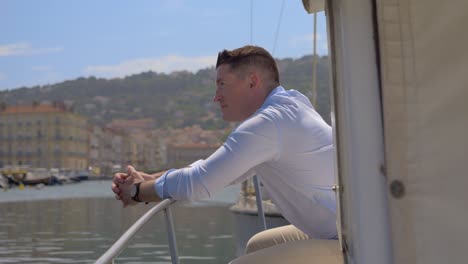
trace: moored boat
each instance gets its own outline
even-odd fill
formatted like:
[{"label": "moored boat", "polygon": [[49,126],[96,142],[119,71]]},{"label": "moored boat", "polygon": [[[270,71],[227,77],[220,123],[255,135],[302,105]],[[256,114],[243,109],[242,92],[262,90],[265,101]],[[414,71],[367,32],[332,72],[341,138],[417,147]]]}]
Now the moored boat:
[{"label": "moored boat", "polygon": [[45,168],[31,168],[27,166],[7,166],[1,169],[0,168],[0,173],[2,176],[4,184],[1,185],[7,187],[12,184],[17,185],[28,185],[45,184],[49,185],[50,184],[54,184],[58,182],[56,176],[55,178],[52,172]]},{"label": "moored boat", "polygon": [[28,169],[27,171],[21,170],[16,171],[11,174],[11,178],[15,183],[20,184],[28,185],[43,184],[48,184],[51,180],[52,176],[48,170],[44,168],[39,168],[35,169]]}]

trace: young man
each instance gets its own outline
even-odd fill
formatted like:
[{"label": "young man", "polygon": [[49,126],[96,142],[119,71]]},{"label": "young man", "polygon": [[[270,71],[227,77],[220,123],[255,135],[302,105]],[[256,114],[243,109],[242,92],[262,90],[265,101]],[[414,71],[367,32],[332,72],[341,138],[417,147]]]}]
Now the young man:
[{"label": "young man", "polygon": [[149,202],[171,197],[176,200],[193,200],[208,197],[217,190],[235,182],[239,182],[257,174],[284,217],[293,225],[268,231],[251,239],[247,247],[247,253],[263,248],[293,240],[313,238],[326,239],[336,238],[336,211],[335,198],[332,188],[334,184],[332,130],[314,109],[307,97],[294,90],[286,90],[280,86],[278,69],[272,56],[263,47],[247,46],[230,51],[225,50],[219,53],[216,68],[217,72],[215,102],[219,104],[224,120],[242,122],[233,131],[222,146],[205,160],[200,160],[185,168],[149,175],[135,171],[130,165],[128,175],[116,174],[114,178],[113,190],[125,206],[140,201]]}]

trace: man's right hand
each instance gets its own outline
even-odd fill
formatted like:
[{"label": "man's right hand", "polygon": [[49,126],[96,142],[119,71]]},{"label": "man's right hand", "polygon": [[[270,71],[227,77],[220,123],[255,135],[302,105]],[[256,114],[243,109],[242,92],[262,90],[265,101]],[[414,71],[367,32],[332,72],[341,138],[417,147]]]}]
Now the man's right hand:
[{"label": "man's right hand", "polygon": [[117,173],[115,174],[114,175],[112,185],[112,190],[115,194],[115,197],[117,200],[121,200],[122,199],[120,195],[121,194],[121,190],[119,189],[119,185],[124,183],[126,178],[128,178],[128,174],[122,173]]}]

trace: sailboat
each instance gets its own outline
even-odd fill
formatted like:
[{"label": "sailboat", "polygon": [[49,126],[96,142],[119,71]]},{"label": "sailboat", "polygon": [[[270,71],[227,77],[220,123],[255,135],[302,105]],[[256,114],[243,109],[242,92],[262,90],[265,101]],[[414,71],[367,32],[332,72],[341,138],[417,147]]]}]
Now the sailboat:
[{"label": "sailboat", "polygon": [[[466,263],[468,210],[463,209],[468,199],[468,193],[464,189],[468,184],[466,165],[468,161],[468,106],[465,102],[467,97],[468,37],[465,27],[468,23],[468,1],[407,0],[302,0],[308,13],[325,10],[328,29],[333,112],[332,121],[336,151],[336,190],[338,205],[337,227],[339,231],[339,244],[328,241],[315,241],[290,245],[279,250],[274,248],[258,251],[248,263],[304,263],[415,264]],[[115,242],[120,246],[111,248],[97,263],[105,263],[122,249],[125,239]],[[173,201],[163,201],[151,213],[169,208]],[[177,254],[172,254],[174,263],[178,263]]]},{"label": "sailboat", "polygon": [[340,247],[345,263],[379,264],[396,263],[465,263],[468,245],[466,241],[468,213],[463,208],[468,198],[464,189],[468,182],[465,165],[468,161],[466,136],[468,129],[468,107],[464,100],[468,95],[466,69],[468,65],[468,35],[464,27],[468,21],[468,1],[439,2],[434,0],[314,1],[303,2],[309,11],[323,5],[327,17],[334,112],[334,132],[337,149],[336,157],[338,192],[340,212],[338,226],[340,233]]}]

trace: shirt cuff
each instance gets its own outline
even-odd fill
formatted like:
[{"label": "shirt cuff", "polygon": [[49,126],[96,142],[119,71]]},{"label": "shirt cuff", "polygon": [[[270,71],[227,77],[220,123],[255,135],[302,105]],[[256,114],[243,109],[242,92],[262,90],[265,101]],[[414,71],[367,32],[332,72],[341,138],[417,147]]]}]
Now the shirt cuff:
[{"label": "shirt cuff", "polygon": [[165,199],[169,197],[167,184],[164,183],[166,183],[166,179],[170,172],[177,170],[175,169],[171,169],[167,171],[164,174],[156,180],[154,184],[154,188],[156,192],[161,199]]}]

